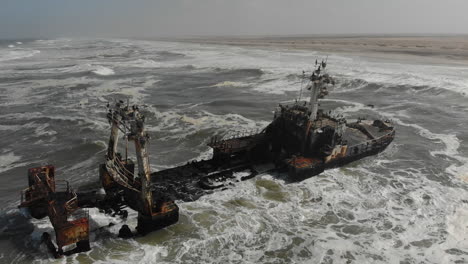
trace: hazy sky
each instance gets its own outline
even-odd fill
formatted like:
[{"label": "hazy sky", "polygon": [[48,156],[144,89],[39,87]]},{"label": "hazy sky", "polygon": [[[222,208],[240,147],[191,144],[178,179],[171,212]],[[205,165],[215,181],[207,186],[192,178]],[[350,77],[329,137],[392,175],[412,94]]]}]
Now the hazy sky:
[{"label": "hazy sky", "polygon": [[448,34],[455,33],[468,34],[468,0],[281,0],[0,0],[0,38],[49,37],[145,37],[195,35],[218,35],[325,34],[357,34],[376,33],[380,34],[405,33],[443,33]]}]

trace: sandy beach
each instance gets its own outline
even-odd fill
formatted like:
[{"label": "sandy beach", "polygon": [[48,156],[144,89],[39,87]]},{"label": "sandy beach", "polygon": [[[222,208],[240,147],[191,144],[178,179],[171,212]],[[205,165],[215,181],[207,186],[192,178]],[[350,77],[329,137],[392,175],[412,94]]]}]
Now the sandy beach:
[{"label": "sandy beach", "polygon": [[197,43],[224,45],[245,46],[272,48],[291,49],[310,50],[323,52],[351,54],[395,60],[404,60],[408,59],[431,63],[468,64],[468,36],[420,36],[416,37],[408,36],[272,36],[270,37],[199,37],[178,39],[178,41]]}]

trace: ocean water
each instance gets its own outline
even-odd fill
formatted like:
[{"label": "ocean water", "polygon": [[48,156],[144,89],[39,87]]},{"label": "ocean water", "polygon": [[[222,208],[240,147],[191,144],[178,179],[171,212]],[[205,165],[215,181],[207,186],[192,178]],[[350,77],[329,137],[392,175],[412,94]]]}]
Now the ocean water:
[{"label": "ocean water", "polygon": [[[116,39],[51,39],[53,40],[0,41],[0,259],[0,263],[322,263],[468,263],[468,119],[468,66],[423,65],[410,61],[397,61],[303,51]],[[298,183],[287,184],[276,174],[263,174],[225,190],[213,193],[193,202],[179,202],[181,216],[177,224],[140,238],[125,240],[115,237],[121,225],[137,226],[134,211],[126,221],[101,214],[96,209],[90,209],[92,251],[54,260],[39,243],[43,231],[53,232],[49,219],[28,221],[18,214],[19,192],[27,186],[27,168],[47,164],[55,164],[58,178],[67,180],[78,190],[98,186],[98,164],[103,161],[110,128],[105,117],[107,102],[120,98],[143,106],[151,138],[150,152],[152,169],[159,170],[212,155],[207,145],[211,135],[221,135],[264,128],[273,117],[273,110],[279,102],[294,100],[301,86],[301,72],[312,68],[314,61],[328,55],[329,72],[338,82],[330,95],[320,103],[323,109],[336,109],[349,119],[361,117],[392,119],[398,135],[386,151]]]}]

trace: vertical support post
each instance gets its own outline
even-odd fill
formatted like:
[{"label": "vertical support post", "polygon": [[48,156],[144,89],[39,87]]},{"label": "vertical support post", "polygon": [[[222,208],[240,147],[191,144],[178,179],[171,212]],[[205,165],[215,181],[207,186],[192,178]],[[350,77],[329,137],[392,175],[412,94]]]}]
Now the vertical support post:
[{"label": "vertical support post", "polygon": [[128,137],[127,126],[125,126],[125,138],[126,142],[125,151],[125,164],[127,164],[128,158]]},{"label": "vertical support post", "polygon": [[132,131],[135,137],[134,139],[140,179],[141,179],[141,197],[143,205],[143,209],[148,216],[152,216],[152,206],[153,204],[152,193],[150,189],[151,175],[149,163],[149,159],[146,147],[147,138],[144,132],[144,124],[143,117],[137,112],[135,112],[135,122],[132,123]]},{"label": "vertical support post", "polygon": [[311,95],[309,105],[309,109],[311,112],[310,119],[311,121],[315,121],[317,117],[318,105],[318,96],[322,85],[321,81],[313,81],[311,85]]},{"label": "vertical support post", "polygon": [[116,152],[117,153],[118,138],[119,130],[119,124],[121,119],[120,115],[115,113],[115,111],[112,111],[112,112],[108,114],[108,118],[112,126],[111,129],[111,133],[108,146],[107,158],[112,161],[115,157]]}]

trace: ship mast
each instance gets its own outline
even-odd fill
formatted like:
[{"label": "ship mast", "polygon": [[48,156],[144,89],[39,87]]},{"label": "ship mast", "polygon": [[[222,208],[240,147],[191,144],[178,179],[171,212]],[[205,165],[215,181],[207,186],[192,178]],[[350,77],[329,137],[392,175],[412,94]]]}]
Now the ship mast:
[{"label": "ship mast", "polygon": [[147,150],[148,136],[144,129],[144,123],[145,117],[139,112],[137,107],[134,107],[133,116],[134,120],[131,124],[131,133],[129,137],[135,142],[135,146],[138,166],[139,176],[141,180],[141,197],[143,204],[143,208],[147,215],[152,216],[152,203],[153,205],[152,193],[150,189],[151,173],[148,154]]},{"label": "ship mast", "polygon": [[[117,111],[109,109],[109,111],[107,115],[107,117],[111,125],[111,134],[109,140],[107,155],[107,159],[110,160],[114,160],[117,152],[118,140],[119,131],[120,127],[121,120],[121,116]],[[120,109],[120,102],[116,102],[116,108]]]},{"label": "ship mast", "polygon": [[311,91],[310,102],[309,100],[308,108],[311,114],[310,115],[309,120],[314,121],[317,119],[318,105],[319,107],[318,99],[323,97],[328,93],[326,88],[326,84],[334,83],[330,76],[327,74],[322,74],[327,65],[326,61],[322,61],[319,65],[316,60],[316,68],[310,77],[310,83],[306,88]]},{"label": "ship mast", "polygon": [[[142,203],[141,204],[142,212],[148,216],[152,216],[152,203],[153,205],[152,193],[150,189],[150,183],[151,173],[147,148],[148,136],[144,129],[145,116],[139,112],[138,107],[134,106],[130,108],[128,105],[124,107],[122,101],[116,103],[114,108],[109,110],[107,117],[112,126],[107,155],[107,160],[109,164],[112,164],[111,168],[116,168],[115,173],[121,174],[120,165],[119,165],[122,161],[117,152],[117,147],[119,130],[123,132],[128,140],[134,140],[138,167],[138,171],[141,182],[140,194]],[[119,175],[122,180],[125,176]]]},{"label": "ship mast", "polygon": [[[173,223],[178,220],[178,208],[176,204],[166,196],[158,194],[158,199],[154,201],[151,183],[151,171],[148,152],[149,137],[144,127],[145,117],[139,110],[137,106],[130,107],[128,103],[125,106],[123,101],[119,101],[110,109],[107,115],[108,119],[112,126],[105,166],[100,170],[101,180],[106,191],[113,192],[117,189],[124,190],[124,198],[131,208],[138,211],[138,224],[136,228],[140,234],[145,234],[153,230],[156,230]],[[126,136],[126,149],[128,146],[128,141],[134,141],[138,168],[138,177],[135,177],[134,164],[130,159],[121,157],[117,150],[118,135],[120,131]],[[127,148],[125,155],[127,157]]]},{"label": "ship mast", "polygon": [[311,90],[311,94],[309,103],[310,119],[311,121],[315,121],[317,117],[318,105],[318,98],[319,92],[321,88],[321,82],[318,80],[313,80],[309,86],[310,87],[307,88]]}]

